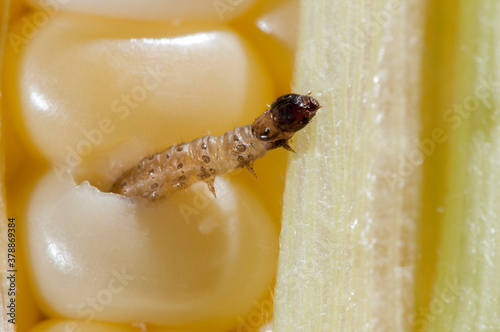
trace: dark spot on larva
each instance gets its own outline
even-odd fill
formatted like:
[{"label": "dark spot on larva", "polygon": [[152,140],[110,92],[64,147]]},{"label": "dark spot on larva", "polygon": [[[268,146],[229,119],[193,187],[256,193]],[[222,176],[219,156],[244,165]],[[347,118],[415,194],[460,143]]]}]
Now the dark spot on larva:
[{"label": "dark spot on larva", "polygon": [[126,182],[122,182],[121,187],[122,188],[123,188],[128,184]]},{"label": "dark spot on larva", "polygon": [[154,155],[152,155],[148,157],[148,160],[153,160],[154,159]]},{"label": "dark spot on larva", "polygon": [[180,146],[176,148],[176,151],[180,152],[181,150],[182,152],[183,148],[184,147]]},{"label": "dark spot on larva", "polygon": [[179,163],[177,166],[178,169],[181,169],[183,167],[183,163]]},{"label": "dark spot on larva", "polygon": [[237,160],[240,162],[244,162],[244,157],[240,155],[240,156],[237,157]]},{"label": "dark spot on larva", "polygon": [[235,135],[234,134],[233,139],[235,142],[239,141],[239,139],[237,135]]},{"label": "dark spot on larva", "polygon": [[185,174],[185,172],[183,171],[179,172],[182,174]]},{"label": "dark spot on larva", "polygon": [[210,177],[210,174],[207,172],[205,167],[203,166],[201,166],[200,169],[200,174],[199,172],[198,177],[202,179],[202,180],[207,178]]},{"label": "dark spot on larva", "polygon": [[203,162],[208,163],[210,162],[210,157],[205,155],[203,155],[202,158]]},{"label": "dark spot on larva", "polygon": [[150,199],[153,201],[155,201],[157,198],[157,194],[158,193],[154,192],[150,195]]},{"label": "dark spot on larva", "polygon": [[158,183],[155,183],[149,187],[152,189],[154,189],[158,188],[159,184],[158,186]]},{"label": "dark spot on larva", "polygon": [[246,150],[246,146],[242,144],[238,145],[237,144],[236,149],[240,152],[244,152]]},{"label": "dark spot on larva", "polygon": [[181,181],[186,180],[186,176],[185,175],[181,175],[178,179],[178,181]]},{"label": "dark spot on larva", "polygon": [[255,157],[251,154],[249,154],[248,157],[249,160],[253,160],[254,158]]},{"label": "dark spot on larva", "polygon": [[207,149],[207,145],[204,143],[201,144],[201,149],[205,149],[203,150]]},{"label": "dark spot on larva", "polygon": [[217,171],[213,168],[211,168],[209,169],[210,173],[215,174],[216,172]]},{"label": "dark spot on larva", "polygon": [[252,142],[251,145],[253,147],[255,147],[255,143]]},{"label": "dark spot on larva", "polygon": [[154,169],[150,169],[149,171],[149,175],[153,175],[154,173]]},{"label": "dark spot on larva", "polygon": [[166,155],[167,160],[168,159],[170,158],[170,154],[168,152]]},{"label": "dark spot on larva", "polygon": [[203,173],[198,175],[201,180],[204,180],[212,176],[208,173]]},{"label": "dark spot on larva", "polygon": [[141,165],[139,163],[137,166],[137,169],[141,169]]},{"label": "dark spot on larva", "polygon": [[266,135],[269,135],[270,133],[270,128],[266,128],[264,131],[265,136]]}]

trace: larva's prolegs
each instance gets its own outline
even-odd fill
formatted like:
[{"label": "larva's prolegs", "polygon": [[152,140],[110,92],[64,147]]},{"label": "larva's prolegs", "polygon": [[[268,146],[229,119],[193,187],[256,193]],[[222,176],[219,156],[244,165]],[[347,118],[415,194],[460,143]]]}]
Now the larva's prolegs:
[{"label": "larva's prolegs", "polygon": [[126,172],[116,181],[111,189],[112,192],[131,197],[142,197],[152,200],[164,197],[166,193],[187,187],[195,182],[204,181],[215,197],[214,181],[216,176],[223,175],[233,170],[244,167],[256,177],[253,167],[254,161],[264,156],[269,150],[282,147],[289,151],[295,152],[288,143],[295,132],[306,126],[315,115],[320,106],[316,100],[308,95],[289,94],[277,98],[269,108],[250,125],[238,127],[220,136],[204,136],[191,142],[172,146],[164,151],[143,159],[137,165]]},{"label": "larva's prolegs", "polygon": [[287,141],[282,147],[288,151],[295,153],[296,153],[291,147],[288,143]]},{"label": "larva's prolegs", "polygon": [[257,178],[257,176],[255,172],[254,171],[253,166],[253,162],[246,164],[245,166],[248,171],[256,178]]},{"label": "larva's prolegs", "polygon": [[218,197],[216,195],[214,184],[214,178],[208,178],[210,179],[203,180],[207,185],[209,189],[214,196],[214,198]]}]

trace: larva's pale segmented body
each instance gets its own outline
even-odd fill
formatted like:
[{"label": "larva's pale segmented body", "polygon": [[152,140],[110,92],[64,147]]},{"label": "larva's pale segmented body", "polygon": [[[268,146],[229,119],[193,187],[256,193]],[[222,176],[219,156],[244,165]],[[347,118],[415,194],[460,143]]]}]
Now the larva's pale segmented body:
[{"label": "larva's pale segmented body", "polygon": [[236,128],[220,136],[204,136],[191,142],[172,146],[164,151],[145,158],[119,178],[114,184],[110,191],[131,197],[142,197],[153,200],[163,197],[166,193],[187,187],[195,182],[204,181],[215,196],[214,183],[215,177],[245,166],[253,174],[253,162],[257,159],[263,157],[269,150],[279,147],[283,147],[289,150],[288,142],[295,132],[303,128],[312,118],[320,107],[319,103],[313,98],[308,95],[289,94],[280,97],[274,101],[270,108],[255,120],[253,124]]}]

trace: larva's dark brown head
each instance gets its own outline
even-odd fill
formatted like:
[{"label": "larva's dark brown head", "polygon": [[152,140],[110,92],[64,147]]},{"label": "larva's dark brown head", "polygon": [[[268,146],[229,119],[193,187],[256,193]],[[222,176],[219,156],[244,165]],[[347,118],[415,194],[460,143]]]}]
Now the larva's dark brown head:
[{"label": "larva's dark brown head", "polygon": [[293,136],[295,132],[305,127],[315,115],[317,110],[321,107],[318,101],[309,95],[287,94],[276,99],[272,104],[270,108],[254,121],[252,125],[252,130],[255,136],[260,140],[266,142],[266,151],[280,147],[291,149],[286,142]]},{"label": "larva's dark brown head", "polygon": [[285,132],[295,132],[305,127],[315,115],[320,106],[318,101],[309,95],[287,94],[276,99],[272,104],[270,110],[275,126],[279,129]]}]

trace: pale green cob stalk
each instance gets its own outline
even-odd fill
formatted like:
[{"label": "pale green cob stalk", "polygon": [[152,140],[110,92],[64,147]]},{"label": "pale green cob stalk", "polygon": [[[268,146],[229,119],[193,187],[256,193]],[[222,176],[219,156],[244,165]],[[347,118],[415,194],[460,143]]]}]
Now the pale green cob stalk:
[{"label": "pale green cob stalk", "polygon": [[442,235],[441,252],[438,270],[438,279],[433,297],[428,306],[426,319],[421,321],[418,327],[422,330],[433,331],[498,331],[500,327],[500,108],[500,2],[493,0],[473,1],[463,0],[459,2],[457,41],[457,62],[455,76],[454,112],[444,118],[451,123],[450,140],[451,155],[448,173],[449,195],[445,205],[445,222]]},{"label": "pale green cob stalk", "polygon": [[420,129],[420,85],[425,3],[419,0],[399,1],[349,1],[303,0],[301,4],[301,30],[299,51],[297,57],[294,91],[300,93],[310,91],[324,105],[306,132],[297,134],[294,146],[297,152],[289,165],[284,202],[278,277],[275,299],[275,331],[404,331],[412,328],[409,317],[414,310],[414,275],[416,256],[416,231],[420,194],[420,165],[424,157],[418,145]]}]

